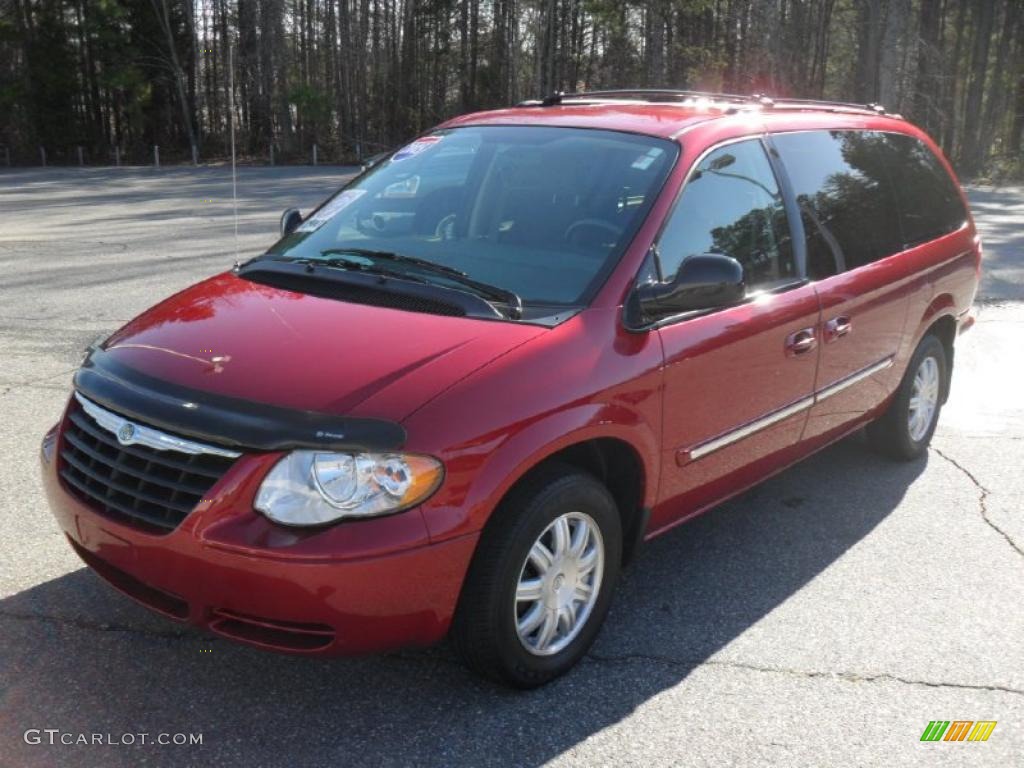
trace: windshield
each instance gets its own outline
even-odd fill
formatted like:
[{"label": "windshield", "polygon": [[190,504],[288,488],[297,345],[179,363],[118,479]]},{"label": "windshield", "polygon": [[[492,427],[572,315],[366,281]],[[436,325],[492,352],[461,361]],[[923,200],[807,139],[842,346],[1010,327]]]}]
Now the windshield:
[{"label": "windshield", "polygon": [[[411,142],[332,197],[261,258],[338,261],[338,254],[352,249],[348,262],[358,267],[360,258],[372,265],[374,251],[390,257],[387,269],[412,272],[411,262],[393,257],[410,257],[455,270],[476,282],[520,297],[527,317],[544,315],[544,309],[587,304],[640,226],[678,154],[677,144],[665,140],[610,131],[564,128],[511,126],[507,127],[469,127],[438,131]],[[440,270],[417,269],[415,277],[462,289]]]}]

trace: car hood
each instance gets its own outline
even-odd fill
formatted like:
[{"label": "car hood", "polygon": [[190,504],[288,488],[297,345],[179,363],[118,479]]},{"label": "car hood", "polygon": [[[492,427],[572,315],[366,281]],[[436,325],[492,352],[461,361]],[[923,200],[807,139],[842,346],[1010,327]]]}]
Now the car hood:
[{"label": "car hood", "polygon": [[435,396],[509,350],[546,331],[540,327],[507,322],[443,316],[352,303],[307,295],[255,283],[226,273],[197,284],[151,308],[112,335],[102,346],[119,363],[151,376],[190,388],[285,407],[342,415],[377,417],[400,421]]}]

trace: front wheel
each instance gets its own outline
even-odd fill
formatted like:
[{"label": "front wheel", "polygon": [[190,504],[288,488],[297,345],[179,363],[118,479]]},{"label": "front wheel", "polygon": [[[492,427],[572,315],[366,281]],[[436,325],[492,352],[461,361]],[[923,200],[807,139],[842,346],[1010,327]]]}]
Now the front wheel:
[{"label": "front wheel", "polygon": [[876,421],[868,425],[867,432],[870,444],[878,451],[898,460],[913,460],[924,453],[935,431],[942,404],[948,364],[945,347],[935,335],[926,335],[914,353],[898,389],[885,413]]},{"label": "front wheel", "polygon": [[549,467],[511,493],[485,531],[467,578],[451,634],[455,647],[469,667],[482,674],[520,688],[536,687],[568,671],[586,652],[596,636],[608,610],[621,559],[621,525],[615,502],[605,487],[594,477],[570,467]]}]

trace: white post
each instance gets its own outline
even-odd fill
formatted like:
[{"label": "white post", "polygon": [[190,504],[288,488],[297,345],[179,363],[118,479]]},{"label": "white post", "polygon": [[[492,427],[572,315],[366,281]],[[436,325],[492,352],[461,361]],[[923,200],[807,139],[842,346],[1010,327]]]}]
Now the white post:
[{"label": "white post", "polygon": [[198,165],[198,153],[197,146],[194,144],[191,145],[192,158],[193,166]]},{"label": "white post", "polygon": [[83,154],[83,149],[80,145],[77,148],[78,159],[78,163],[81,168],[84,165]]},{"label": "white post", "polygon": [[159,151],[159,146],[154,144],[154,165],[156,168],[160,168]]},{"label": "white post", "polygon": [[313,165],[317,167],[318,161],[318,149],[316,144],[314,142],[312,156],[313,160]]},{"label": "white post", "polygon": [[46,151],[44,147],[40,146],[41,163],[44,168],[47,164],[46,159]]},{"label": "white post", "polygon": [[114,152],[115,150],[115,163],[118,168],[121,164],[120,151],[119,146],[115,144]]}]

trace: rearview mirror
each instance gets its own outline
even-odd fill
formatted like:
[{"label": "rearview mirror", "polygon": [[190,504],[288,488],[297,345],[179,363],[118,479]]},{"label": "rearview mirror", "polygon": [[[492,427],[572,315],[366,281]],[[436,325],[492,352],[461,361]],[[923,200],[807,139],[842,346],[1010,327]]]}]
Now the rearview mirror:
[{"label": "rearview mirror", "polygon": [[288,208],[282,215],[280,221],[280,232],[282,237],[289,235],[302,223],[303,218],[298,208]]},{"label": "rearview mirror", "polygon": [[683,261],[674,277],[666,282],[648,282],[637,286],[631,297],[634,315],[641,325],[649,323],[658,319],[691,311],[711,309],[736,304],[745,298],[745,285],[742,266],[736,259],[720,254],[703,254],[689,257]]}]

